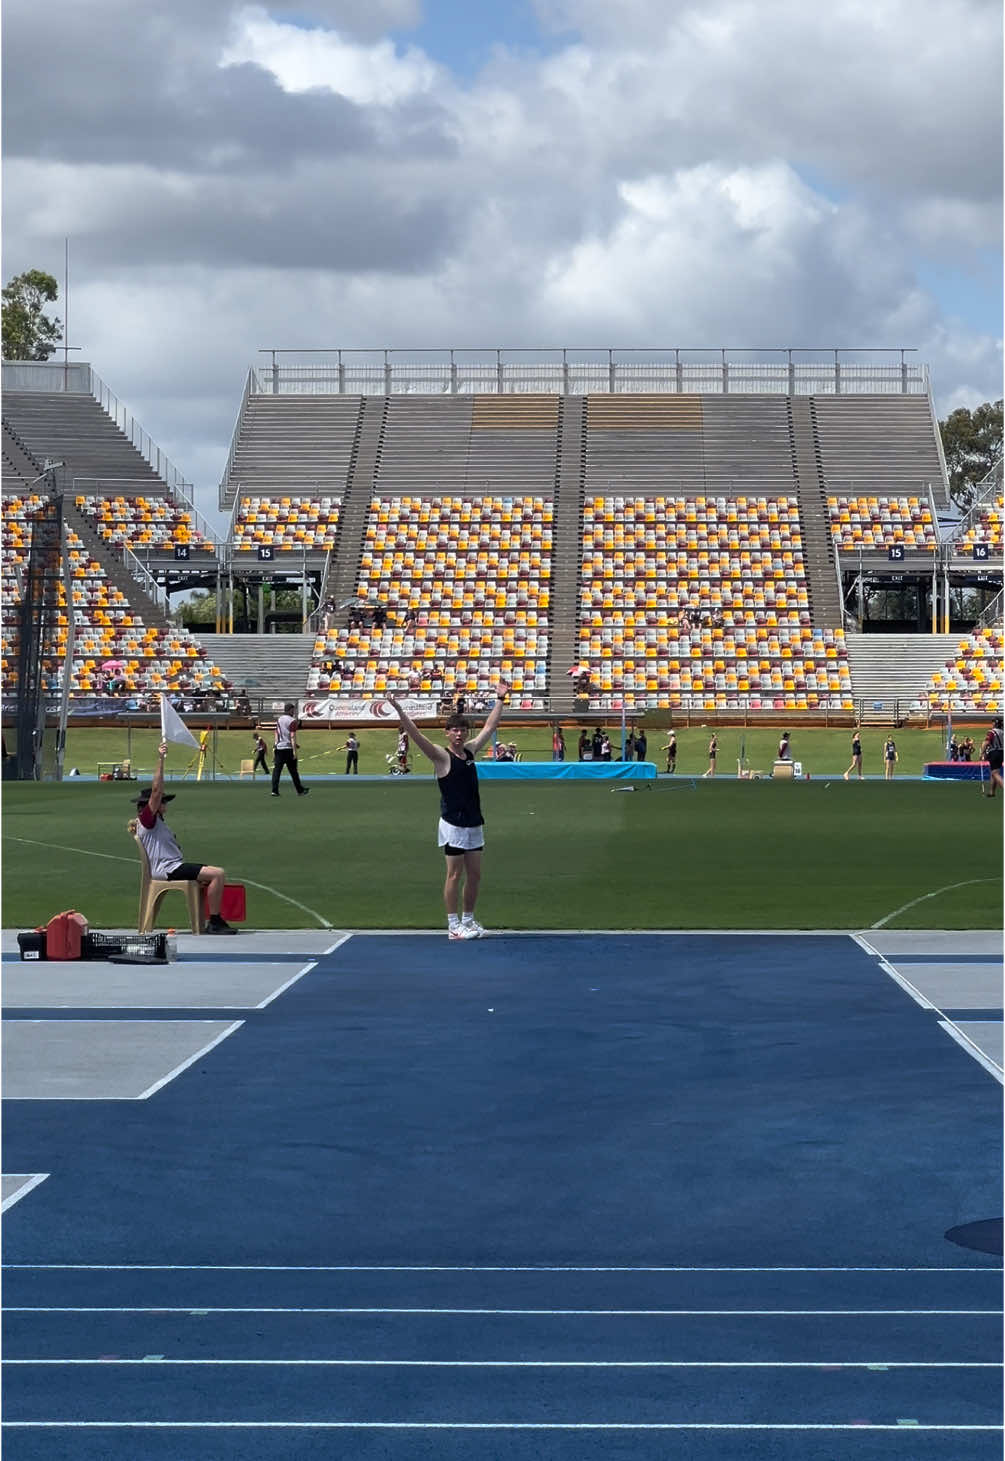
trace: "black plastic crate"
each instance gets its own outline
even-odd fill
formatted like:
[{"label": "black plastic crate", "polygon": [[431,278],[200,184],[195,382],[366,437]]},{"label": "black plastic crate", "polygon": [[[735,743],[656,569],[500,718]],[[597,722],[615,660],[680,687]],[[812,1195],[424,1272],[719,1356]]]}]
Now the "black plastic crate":
[{"label": "black plastic crate", "polygon": [[46,932],[42,931],[32,931],[19,933],[17,937],[21,961],[46,961]]}]

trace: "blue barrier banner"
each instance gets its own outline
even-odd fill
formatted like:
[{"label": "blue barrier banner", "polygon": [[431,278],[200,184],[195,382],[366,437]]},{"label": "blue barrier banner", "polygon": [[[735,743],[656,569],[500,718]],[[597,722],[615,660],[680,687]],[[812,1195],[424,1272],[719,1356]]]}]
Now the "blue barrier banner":
[{"label": "blue barrier banner", "polygon": [[647,762],[522,762],[478,761],[479,780],[530,780],[555,779],[589,781],[654,781],[658,775],[656,764]]}]

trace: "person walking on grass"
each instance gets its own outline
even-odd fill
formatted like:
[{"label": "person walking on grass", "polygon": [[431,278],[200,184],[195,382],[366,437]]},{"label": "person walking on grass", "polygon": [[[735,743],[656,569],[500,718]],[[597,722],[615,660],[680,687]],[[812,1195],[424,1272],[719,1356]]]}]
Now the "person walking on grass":
[{"label": "person walking on grass", "polygon": [[301,784],[298,772],[298,752],[297,735],[299,727],[295,717],[295,705],[291,702],[286,702],[283,713],[276,719],[275,740],[271,795],[278,798],[280,778],[283,768],[287,769],[298,796],[306,795],[309,790]]},{"label": "person walking on grass", "polygon": [[711,778],[715,776],[716,772],[716,767],[718,747],[718,740],[717,736],[714,732],[709,740],[708,751],[709,763],[707,771],[702,776]]},{"label": "person walking on grass", "polygon": [[675,731],[671,730],[667,742],[662,748],[666,756],[666,774],[674,774],[676,770],[677,754],[678,748],[676,735]]},{"label": "person walking on grass", "polygon": [[154,773],[152,785],[141,789],[135,801],[138,811],[136,822],[129,824],[147,855],[151,878],[172,881],[197,881],[206,891],[208,917],[202,928],[204,934],[234,935],[238,931],[220,916],[225,879],[224,869],[216,866],[184,861],[180,847],[164,818],[164,803],[174,799],[174,794],[164,793],[164,767],[168,747],[165,741],[158,746],[158,763]]},{"label": "person walking on grass", "polygon": [[885,741],[883,754],[884,760],[884,775],[886,780],[894,780],[894,770],[898,757],[896,745],[892,736],[888,736]]},{"label": "person walking on grass", "polygon": [[862,779],[863,775],[862,768],[862,748],[860,728],[856,727],[852,737],[851,750],[852,759],[849,767],[842,776],[847,783],[852,772],[856,773],[858,779]]},{"label": "person walking on grass", "polygon": [[495,703],[480,732],[470,736],[470,724],[463,716],[451,715],[445,723],[447,746],[437,745],[415,726],[394,695],[386,695],[404,731],[433,765],[440,791],[440,816],[437,841],[447,860],[444,899],[450,940],[469,940],[482,937],[485,931],[474,916],[480,886],[482,853],[484,846],[484,820],[480,805],[476,755],[493,738],[510,686],[501,680],[497,686]]},{"label": "person walking on grass", "polygon": [[265,740],[256,729],[254,737],[254,755],[252,771],[253,777],[259,766],[266,775],[270,775],[270,769],[266,760],[267,750]]}]

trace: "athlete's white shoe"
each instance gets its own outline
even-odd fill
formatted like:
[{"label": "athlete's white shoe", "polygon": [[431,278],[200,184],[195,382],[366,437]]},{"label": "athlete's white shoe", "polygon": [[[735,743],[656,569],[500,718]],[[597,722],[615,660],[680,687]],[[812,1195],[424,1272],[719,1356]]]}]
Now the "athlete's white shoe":
[{"label": "athlete's white shoe", "polygon": [[460,934],[463,939],[474,939],[481,938],[485,932],[484,928],[476,921],[472,919],[466,922],[462,921],[460,928]]}]

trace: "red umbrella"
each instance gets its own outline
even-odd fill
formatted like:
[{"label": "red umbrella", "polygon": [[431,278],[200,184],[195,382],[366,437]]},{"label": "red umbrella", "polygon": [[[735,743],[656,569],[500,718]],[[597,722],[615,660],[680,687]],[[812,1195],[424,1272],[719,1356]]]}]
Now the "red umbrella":
[{"label": "red umbrella", "polygon": [[125,661],[118,659],[109,659],[102,663],[101,669],[107,671],[114,671],[123,669],[125,666]]}]

